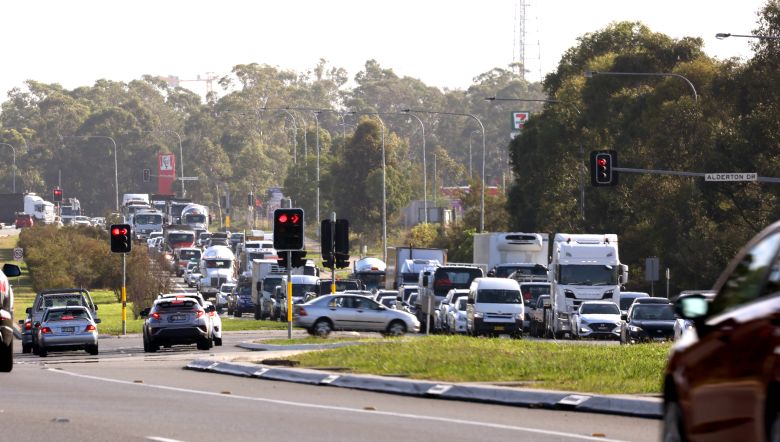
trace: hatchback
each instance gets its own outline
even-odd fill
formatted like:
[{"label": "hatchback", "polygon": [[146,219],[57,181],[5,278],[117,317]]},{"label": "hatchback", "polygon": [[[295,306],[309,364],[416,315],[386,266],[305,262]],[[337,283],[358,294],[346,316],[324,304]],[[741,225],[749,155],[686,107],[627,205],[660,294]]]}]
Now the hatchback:
[{"label": "hatchback", "polygon": [[212,345],[212,337],[210,323],[206,311],[210,311],[215,307],[209,306],[204,309],[196,300],[187,298],[172,299],[168,298],[161,298],[156,300],[151,308],[145,309],[140,313],[141,317],[145,318],[143,326],[143,343],[145,352],[156,352],[162,346],[197,344],[198,350],[209,350]]},{"label": "hatchback", "polygon": [[[620,336],[621,344],[629,344],[645,342],[673,340],[674,336],[674,327],[676,320],[674,309],[672,304],[664,298],[640,298],[635,301],[629,309],[626,320],[622,324]],[[654,300],[661,299],[666,302],[655,301]]]},{"label": "hatchback", "polygon": [[729,264],[713,286],[714,297],[710,302],[703,293],[680,297],[674,306],[679,315],[694,322],[694,331],[675,343],[665,371],[663,441],[703,440],[780,441],[780,336],[780,222],[776,222],[754,237]]},{"label": "hatchback", "polygon": [[293,320],[295,326],[304,328],[311,334],[324,337],[334,330],[369,331],[379,332],[393,336],[399,336],[409,332],[418,332],[420,323],[414,316],[404,311],[388,308],[372,299],[366,296],[346,294],[333,294],[319,297],[307,303],[295,305],[293,309]]},{"label": "hatchback", "polygon": [[17,214],[15,220],[15,227],[18,229],[29,227],[33,227],[34,221],[32,215],[28,214]]}]

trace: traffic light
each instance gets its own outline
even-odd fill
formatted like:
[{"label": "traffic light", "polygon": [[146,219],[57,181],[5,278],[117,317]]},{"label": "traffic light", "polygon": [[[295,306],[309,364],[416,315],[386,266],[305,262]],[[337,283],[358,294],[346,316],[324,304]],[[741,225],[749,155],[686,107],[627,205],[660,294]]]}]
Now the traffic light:
[{"label": "traffic light", "polygon": [[57,187],[56,186],[53,190],[53,196],[52,198],[54,202],[61,203],[63,199],[63,192],[61,188]]},{"label": "traffic light", "polygon": [[613,150],[609,150],[605,151],[592,151],[590,156],[591,176],[592,186],[607,186],[616,185],[618,182],[618,176],[617,172],[613,170],[617,165],[617,152]]},{"label": "traffic light", "polygon": [[[304,265],[306,260],[305,258],[307,253],[306,251],[292,251],[292,263],[291,267],[294,268],[300,267]],[[287,252],[283,252],[278,254],[278,266],[281,268],[287,268]]]},{"label": "traffic light", "polygon": [[[332,228],[333,224],[331,219],[326,219],[321,221],[321,230],[320,234],[321,244],[321,254],[323,261],[331,263],[332,259],[333,245],[333,241]],[[327,267],[332,267],[332,264],[323,264]]]},{"label": "traffic light", "polygon": [[143,182],[150,182],[151,180],[151,170],[147,168],[146,168],[144,169],[143,170]]},{"label": "traffic light", "polygon": [[132,239],[131,226],[128,224],[112,224],[110,230],[110,239],[111,251],[115,253],[130,253],[132,246]]},{"label": "traffic light", "polygon": [[274,210],[274,229],[273,233],[274,247],[277,251],[296,250],[304,250],[304,214],[303,209],[297,208],[285,208]]},{"label": "traffic light", "polygon": [[336,268],[345,268],[349,267],[349,222],[345,219],[337,219],[335,227],[334,249],[334,253],[336,260]]}]

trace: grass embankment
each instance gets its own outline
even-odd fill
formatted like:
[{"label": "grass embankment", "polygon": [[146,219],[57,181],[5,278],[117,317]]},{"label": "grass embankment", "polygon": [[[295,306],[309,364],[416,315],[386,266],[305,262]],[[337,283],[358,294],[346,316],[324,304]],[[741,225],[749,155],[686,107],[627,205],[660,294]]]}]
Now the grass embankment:
[{"label": "grass embankment", "polygon": [[671,344],[648,344],[627,346],[609,345],[590,345],[579,343],[562,343],[500,339],[473,338],[462,336],[432,336],[424,338],[405,340],[392,339],[388,341],[299,354],[287,358],[299,362],[302,367],[334,366],[347,368],[354,372],[381,375],[400,375],[415,379],[426,379],[444,382],[519,382],[525,387],[610,394],[640,394],[661,393],[662,376]]}]

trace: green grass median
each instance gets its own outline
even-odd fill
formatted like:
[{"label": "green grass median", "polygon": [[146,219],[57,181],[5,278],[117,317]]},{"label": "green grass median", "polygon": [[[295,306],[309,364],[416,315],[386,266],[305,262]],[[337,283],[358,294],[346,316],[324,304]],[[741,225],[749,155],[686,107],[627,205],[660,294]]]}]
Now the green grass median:
[{"label": "green grass median", "polygon": [[342,367],[356,373],[404,376],[414,379],[425,379],[446,382],[483,382],[516,383],[524,387],[609,394],[653,394],[661,392],[663,373],[671,344],[667,343],[625,346],[613,345],[590,345],[586,343],[549,342],[501,339],[472,338],[463,336],[433,336],[415,339],[393,339],[381,342],[299,354],[287,358],[300,362],[300,367]]}]

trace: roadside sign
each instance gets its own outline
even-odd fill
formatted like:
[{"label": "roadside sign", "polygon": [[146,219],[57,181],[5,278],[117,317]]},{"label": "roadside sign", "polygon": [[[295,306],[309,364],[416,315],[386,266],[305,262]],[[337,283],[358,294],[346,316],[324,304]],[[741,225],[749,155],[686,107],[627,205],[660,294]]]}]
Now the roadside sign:
[{"label": "roadside sign", "polygon": [[645,281],[659,281],[659,258],[655,257],[650,257],[645,260],[646,267],[645,265]]},{"label": "roadside sign", "polygon": [[517,111],[512,113],[512,131],[521,131],[524,127],[528,120],[530,116],[530,111]]},{"label": "roadside sign", "polygon": [[705,173],[705,181],[720,182],[752,181],[757,181],[757,173]]},{"label": "roadside sign", "polygon": [[176,178],[180,181],[197,181],[198,179],[198,177],[178,177]]},{"label": "roadside sign", "polygon": [[23,248],[21,248],[17,247],[13,249],[13,259],[16,261],[22,261],[24,256],[23,252]]}]

